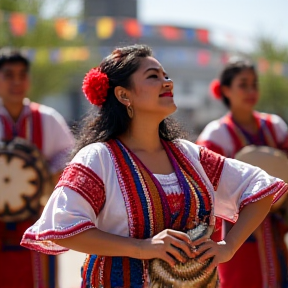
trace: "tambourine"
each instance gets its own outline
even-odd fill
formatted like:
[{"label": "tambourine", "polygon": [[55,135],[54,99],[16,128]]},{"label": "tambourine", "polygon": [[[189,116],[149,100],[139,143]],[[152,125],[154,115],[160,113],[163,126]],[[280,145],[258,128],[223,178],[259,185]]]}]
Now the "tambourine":
[{"label": "tambourine", "polygon": [[235,159],[236,159],[260,168],[262,169],[272,176],[279,178],[288,183],[288,159],[286,154],[282,151],[278,149],[266,146],[260,146],[250,145],[246,146],[237,153],[236,152]]},{"label": "tambourine", "polygon": [[40,203],[41,197],[50,190],[51,192],[51,179],[46,161],[41,153],[36,146],[21,138],[15,138],[11,141],[7,142],[0,142],[0,221],[7,222],[17,222],[22,221],[38,214],[41,206]]},{"label": "tambourine", "polygon": [[[210,264],[213,260],[213,258],[208,259],[203,262],[198,261],[198,259],[202,254],[194,258],[189,258],[186,263],[182,263],[178,261],[174,267],[172,267],[166,262],[160,259],[154,259],[149,262],[149,276],[150,288],[191,288],[189,287],[198,288],[215,288],[219,286],[219,282],[218,273],[216,268],[212,269],[208,269]],[[212,229],[209,230],[207,224],[201,224],[193,229],[188,231],[187,233],[191,240],[194,241],[198,239],[207,234],[211,235]]]}]

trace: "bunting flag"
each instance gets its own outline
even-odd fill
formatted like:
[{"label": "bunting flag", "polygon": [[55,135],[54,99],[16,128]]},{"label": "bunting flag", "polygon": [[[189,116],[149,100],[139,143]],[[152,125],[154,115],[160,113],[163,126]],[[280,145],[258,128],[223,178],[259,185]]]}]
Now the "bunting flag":
[{"label": "bunting flag", "polygon": [[209,43],[209,31],[204,29],[197,29],[196,32],[196,36],[199,41],[206,44]]},{"label": "bunting flag", "polygon": [[59,18],[61,19],[56,19],[55,23],[55,27],[57,35],[61,38],[62,38],[66,40],[71,40],[73,39],[77,36],[78,32],[78,26],[76,20],[67,20],[69,19]]},{"label": "bunting flag", "polygon": [[27,30],[27,17],[25,14],[19,13],[11,13],[10,18],[10,28],[13,35],[18,36],[23,36],[26,34]]},{"label": "bunting flag", "polygon": [[283,68],[284,68],[282,63],[278,62],[274,62],[276,63],[273,63],[272,67],[272,71],[277,75],[282,75],[283,73]]},{"label": "bunting flag", "polygon": [[115,22],[113,18],[109,17],[102,17],[96,21],[96,34],[98,38],[102,39],[106,39],[111,38],[114,33],[115,26]]},{"label": "bunting flag", "polygon": [[169,26],[159,26],[159,29],[160,33],[163,37],[164,38],[168,40],[180,40],[182,38],[182,34],[180,29],[175,27]]},{"label": "bunting flag", "polygon": [[197,58],[198,62],[200,65],[201,66],[207,66],[209,64],[210,60],[210,52],[207,50],[199,50],[198,53]]},{"label": "bunting flag", "polygon": [[269,70],[270,66],[269,62],[265,59],[261,58],[258,61],[258,69],[260,73],[265,73]]},{"label": "bunting flag", "polygon": [[[210,50],[201,48],[196,48],[162,47],[155,47],[153,50],[153,54],[155,58],[164,64],[168,65],[176,62],[180,65],[188,65],[192,69],[198,67],[210,69],[211,67],[216,68],[224,66],[232,56],[225,52],[218,54],[214,54]],[[98,58],[102,58],[111,53],[111,47],[100,46],[97,51],[92,53],[90,48],[83,46],[81,47],[61,47],[49,49],[50,48],[22,48],[21,51],[30,61],[41,65],[42,64],[50,63],[55,64],[77,61],[88,61],[93,58],[95,60],[95,52]],[[279,76],[288,77],[288,63],[274,62],[270,62],[265,59],[261,58],[257,60],[257,64],[260,74],[263,74],[269,71]]]},{"label": "bunting flag", "polygon": [[90,52],[88,48],[86,47],[68,47],[66,48],[60,49],[59,54],[59,62],[64,63],[62,62],[79,61],[86,61],[88,60],[90,56]]},{"label": "bunting flag", "polygon": [[142,35],[142,25],[135,19],[129,19],[124,21],[124,29],[128,36],[136,38],[140,38]]},{"label": "bunting flag", "polygon": [[183,30],[185,38],[188,40],[195,40],[196,36],[196,32],[195,29],[189,28],[184,28]]},{"label": "bunting flag", "polygon": [[37,17],[33,15],[28,15],[27,20],[27,27],[29,31],[34,29],[36,27],[37,21]]}]

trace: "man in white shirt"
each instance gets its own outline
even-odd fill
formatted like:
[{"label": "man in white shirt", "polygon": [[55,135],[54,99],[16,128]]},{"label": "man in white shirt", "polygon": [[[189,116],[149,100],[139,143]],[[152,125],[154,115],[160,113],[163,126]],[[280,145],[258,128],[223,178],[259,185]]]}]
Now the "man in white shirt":
[{"label": "man in white shirt", "polygon": [[[3,143],[0,147],[0,250],[0,278],[1,288],[15,287],[22,288],[55,288],[55,257],[42,255],[22,248],[19,244],[24,231],[35,221],[40,211],[31,208],[31,202],[33,197],[29,198],[23,188],[18,191],[13,187],[24,187],[26,183],[20,184],[25,174],[15,170],[24,169],[31,164],[16,166],[26,157],[19,159],[13,164],[13,150],[10,158],[1,153],[1,147],[18,139],[25,139],[28,144],[32,144],[47,163],[49,175],[53,186],[57,182],[68,158],[74,143],[73,137],[63,117],[55,109],[31,101],[26,98],[30,85],[30,78],[29,73],[30,61],[17,52],[0,53],[0,143]],[[19,215],[20,211],[24,211],[28,211],[22,219],[16,216],[14,221],[13,215]],[[29,187],[34,185],[42,176],[38,180],[28,179]],[[31,168],[30,175],[34,175],[36,170]],[[9,199],[12,190],[14,199]],[[19,194],[19,200],[14,198]],[[19,201],[19,208],[15,208]],[[27,216],[31,210],[31,215]]]}]

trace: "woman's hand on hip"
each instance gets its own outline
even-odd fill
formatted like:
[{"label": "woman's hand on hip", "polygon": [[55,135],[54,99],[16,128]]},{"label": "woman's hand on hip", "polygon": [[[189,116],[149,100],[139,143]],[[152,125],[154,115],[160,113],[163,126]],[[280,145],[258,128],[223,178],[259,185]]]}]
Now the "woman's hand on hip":
[{"label": "woman's hand on hip", "polygon": [[221,263],[229,261],[233,256],[234,254],[233,249],[231,249],[229,245],[224,241],[216,242],[210,239],[206,239],[205,242],[202,242],[195,251],[195,253],[198,257],[196,261],[203,262],[210,258],[213,258],[212,263],[211,263],[209,268],[212,269],[219,265]]}]

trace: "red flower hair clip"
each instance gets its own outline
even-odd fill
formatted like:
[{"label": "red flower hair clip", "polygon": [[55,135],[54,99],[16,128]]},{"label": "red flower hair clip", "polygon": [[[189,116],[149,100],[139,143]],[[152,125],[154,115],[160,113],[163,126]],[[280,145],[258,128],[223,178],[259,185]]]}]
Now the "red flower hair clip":
[{"label": "red flower hair clip", "polygon": [[101,71],[99,67],[95,68],[93,68],[85,75],[82,86],[82,90],[89,102],[97,106],[101,106],[106,100],[108,92],[109,84],[109,80],[106,74],[102,72]]},{"label": "red flower hair clip", "polygon": [[214,79],[210,84],[210,92],[214,98],[219,100],[220,99],[222,98],[221,89],[221,85],[219,80],[218,79]]}]

